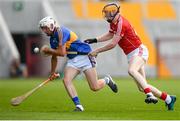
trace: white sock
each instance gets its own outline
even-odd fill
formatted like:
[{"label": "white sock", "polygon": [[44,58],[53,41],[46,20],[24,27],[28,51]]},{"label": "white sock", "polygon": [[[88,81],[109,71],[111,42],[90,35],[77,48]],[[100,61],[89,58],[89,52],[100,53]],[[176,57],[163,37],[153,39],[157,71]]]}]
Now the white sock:
[{"label": "white sock", "polygon": [[171,99],[170,95],[167,95],[166,99],[165,100],[166,103],[169,104],[170,104],[172,99]]},{"label": "white sock", "polygon": [[84,110],[84,109],[82,105],[76,105],[76,107],[80,108],[83,112]]},{"label": "white sock", "polygon": [[108,77],[104,77],[104,81],[105,79],[106,84],[109,84],[109,78]]},{"label": "white sock", "polygon": [[145,95],[155,96],[151,93],[153,92],[150,92]]}]

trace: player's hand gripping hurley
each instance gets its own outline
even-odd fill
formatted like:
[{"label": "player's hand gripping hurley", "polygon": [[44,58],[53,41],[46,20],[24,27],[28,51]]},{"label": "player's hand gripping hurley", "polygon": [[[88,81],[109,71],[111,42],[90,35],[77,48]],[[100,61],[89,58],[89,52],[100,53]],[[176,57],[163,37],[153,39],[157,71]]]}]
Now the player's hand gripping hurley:
[{"label": "player's hand gripping hurley", "polygon": [[41,83],[37,86],[31,90],[26,93],[22,95],[11,99],[11,104],[14,106],[18,106],[20,104],[31,95],[40,88],[46,84],[50,81],[51,81],[61,76],[58,74],[54,74],[54,77],[53,78],[49,78]]}]

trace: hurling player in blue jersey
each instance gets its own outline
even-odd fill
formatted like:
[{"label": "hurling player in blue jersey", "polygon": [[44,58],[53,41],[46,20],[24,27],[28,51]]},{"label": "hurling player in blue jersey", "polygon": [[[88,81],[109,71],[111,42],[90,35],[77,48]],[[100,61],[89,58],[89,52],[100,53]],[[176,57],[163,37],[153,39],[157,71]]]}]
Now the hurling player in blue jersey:
[{"label": "hurling player in blue jersey", "polygon": [[[83,111],[84,109],[80,102],[75,88],[72,82],[73,79],[82,71],[85,75],[91,90],[96,91],[102,89],[106,84],[110,87],[112,91],[116,93],[118,91],[117,86],[109,75],[101,79],[98,80],[95,66],[96,62],[94,58],[95,57],[89,57],[87,54],[91,51],[91,47],[87,44],[83,42],[80,41],[80,40],[75,33],[63,26],[57,26],[56,22],[53,18],[48,16],[39,21],[39,25],[40,29],[48,36],[50,36],[50,44],[51,48],[45,46],[41,48],[41,52],[47,55],[51,55],[52,56],[51,61],[51,73],[50,78],[54,79],[55,75],[55,72],[57,64],[57,56],[65,56],[67,55],[68,60],[66,66],[64,70],[64,80],[63,78],[64,85],[68,93],[75,105],[76,106],[75,111]],[[77,52],[77,54],[70,54],[67,52]]]}]

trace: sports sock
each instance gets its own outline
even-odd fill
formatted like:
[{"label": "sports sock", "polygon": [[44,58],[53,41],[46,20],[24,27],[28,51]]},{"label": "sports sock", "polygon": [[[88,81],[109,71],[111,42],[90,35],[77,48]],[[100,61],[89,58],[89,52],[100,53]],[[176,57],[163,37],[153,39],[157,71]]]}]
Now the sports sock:
[{"label": "sports sock", "polygon": [[72,100],[73,101],[75,105],[80,105],[80,101],[78,97],[76,96],[77,97],[73,97]]},{"label": "sports sock", "polygon": [[161,97],[160,98],[166,102],[168,104],[172,103],[171,102],[171,98],[170,95],[166,94],[168,93],[162,92]]},{"label": "sports sock", "polygon": [[109,78],[108,77],[104,77],[104,81],[105,79],[106,84],[109,84]]},{"label": "sports sock", "polygon": [[84,109],[82,105],[77,105],[75,106],[81,109],[81,111],[84,111]]},{"label": "sports sock", "polygon": [[153,95],[150,88],[145,88],[144,91],[145,94],[148,95],[153,96]]}]

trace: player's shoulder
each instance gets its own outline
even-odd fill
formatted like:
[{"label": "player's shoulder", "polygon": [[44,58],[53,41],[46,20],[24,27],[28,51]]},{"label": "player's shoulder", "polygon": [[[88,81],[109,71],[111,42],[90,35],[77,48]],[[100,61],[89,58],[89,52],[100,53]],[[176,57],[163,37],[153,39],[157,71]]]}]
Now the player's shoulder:
[{"label": "player's shoulder", "polygon": [[126,24],[124,25],[129,24],[129,22],[125,17],[121,15],[120,20],[121,18],[122,24]]},{"label": "player's shoulder", "polygon": [[69,33],[74,32],[72,30],[67,27],[63,26],[61,26],[60,28],[60,32],[61,31],[64,33]]},{"label": "player's shoulder", "polygon": [[69,29],[68,28],[64,26],[60,26],[59,29],[61,31],[69,31]]},{"label": "player's shoulder", "polygon": [[64,26],[60,26],[59,30],[58,28],[59,33],[62,33],[64,35],[69,35],[71,30]]},{"label": "player's shoulder", "polygon": [[131,29],[131,24],[128,19],[124,18],[126,17],[121,16],[121,19],[123,28],[129,28],[130,27]]}]

